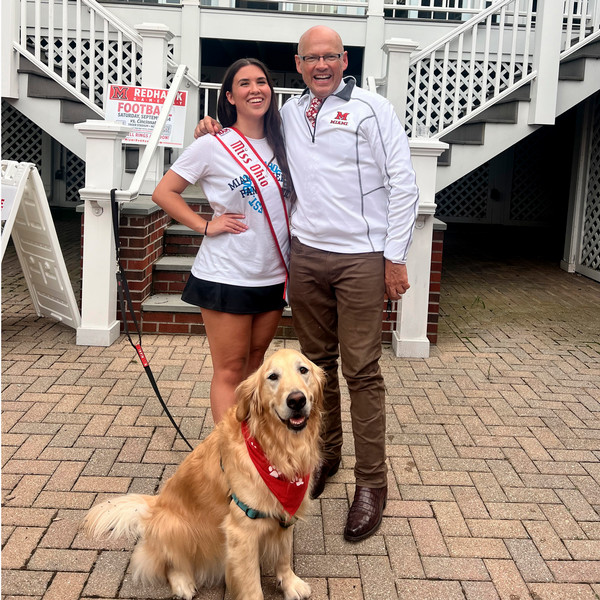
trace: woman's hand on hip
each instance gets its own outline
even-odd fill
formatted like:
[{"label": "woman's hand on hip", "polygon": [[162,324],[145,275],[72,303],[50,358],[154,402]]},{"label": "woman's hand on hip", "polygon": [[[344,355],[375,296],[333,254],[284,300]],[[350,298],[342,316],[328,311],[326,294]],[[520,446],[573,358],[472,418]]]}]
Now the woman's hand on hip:
[{"label": "woman's hand on hip", "polygon": [[242,233],[248,229],[248,226],[241,221],[245,218],[245,214],[225,213],[213,219],[208,223],[206,230],[206,237],[213,237],[225,233],[237,234]]}]

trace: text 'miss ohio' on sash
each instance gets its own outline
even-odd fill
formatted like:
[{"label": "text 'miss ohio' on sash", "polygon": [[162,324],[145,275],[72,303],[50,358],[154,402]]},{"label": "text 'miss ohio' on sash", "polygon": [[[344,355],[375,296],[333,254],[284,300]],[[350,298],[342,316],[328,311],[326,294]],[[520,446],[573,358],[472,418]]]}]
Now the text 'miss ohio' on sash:
[{"label": "text 'miss ohio' on sash", "polygon": [[287,282],[289,274],[290,236],[289,221],[282,188],[274,173],[268,167],[265,162],[244,135],[237,129],[231,127],[220,130],[215,137],[250,178],[256,193],[260,201],[283,265],[286,271],[284,298],[287,294]]}]

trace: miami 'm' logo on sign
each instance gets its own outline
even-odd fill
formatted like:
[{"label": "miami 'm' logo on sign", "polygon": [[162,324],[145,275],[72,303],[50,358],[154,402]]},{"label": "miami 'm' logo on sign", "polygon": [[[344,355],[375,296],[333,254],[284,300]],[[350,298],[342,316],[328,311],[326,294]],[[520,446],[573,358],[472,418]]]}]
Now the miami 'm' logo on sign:
[{"label": "miami 'm' logo on sign", "polygon": [[331,124],[340,125],[348,125],[348,119],[349,113],[344,113],[340,111],[337,111],[335,118],[333,118],[330,122]]},{"label": "miami 'm' logo on sign", "polygon": [[113,86],[111,89],[112,89],[112,94],[110,98],[111,99],[123,100],[127,100],[127,93],[128,87]]}]

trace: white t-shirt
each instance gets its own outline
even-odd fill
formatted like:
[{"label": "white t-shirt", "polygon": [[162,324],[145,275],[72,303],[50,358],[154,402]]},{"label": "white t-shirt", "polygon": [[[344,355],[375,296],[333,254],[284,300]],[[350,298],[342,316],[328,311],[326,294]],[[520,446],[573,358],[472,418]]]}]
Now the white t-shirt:
[{"label": "white t-shirt", "polygon": [[[196,140],[184,151],[170,169],[190,183],[200,185],[207,197],[216,217],[226,213],[242,213],[246,215],[244,222],[249,228],[241,234],[224,233],[217,236],[204,238],[194,262],[192,273],[195,277],[209,281],[242,286],[267,286],[284,282],[286,274],[259,199],[249,178],[238,164],[226,151],[215,137],[207,135]],[[273,152],[265,139],[249,139],[251,144],[277,177],[282,184],[282,173],[273,156]]]}]

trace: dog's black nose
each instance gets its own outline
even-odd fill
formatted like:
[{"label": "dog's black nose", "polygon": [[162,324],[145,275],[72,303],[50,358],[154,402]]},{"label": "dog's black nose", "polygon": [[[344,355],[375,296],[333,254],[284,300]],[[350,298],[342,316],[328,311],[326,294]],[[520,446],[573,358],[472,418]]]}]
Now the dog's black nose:
[{"label": "dog's black nose", "polygon": [[302,409],[306,404],[306,400],[305,395],[301,392],[293,392],[288,395],[287,400],[287,406],[292,410],[298,411]]}]

